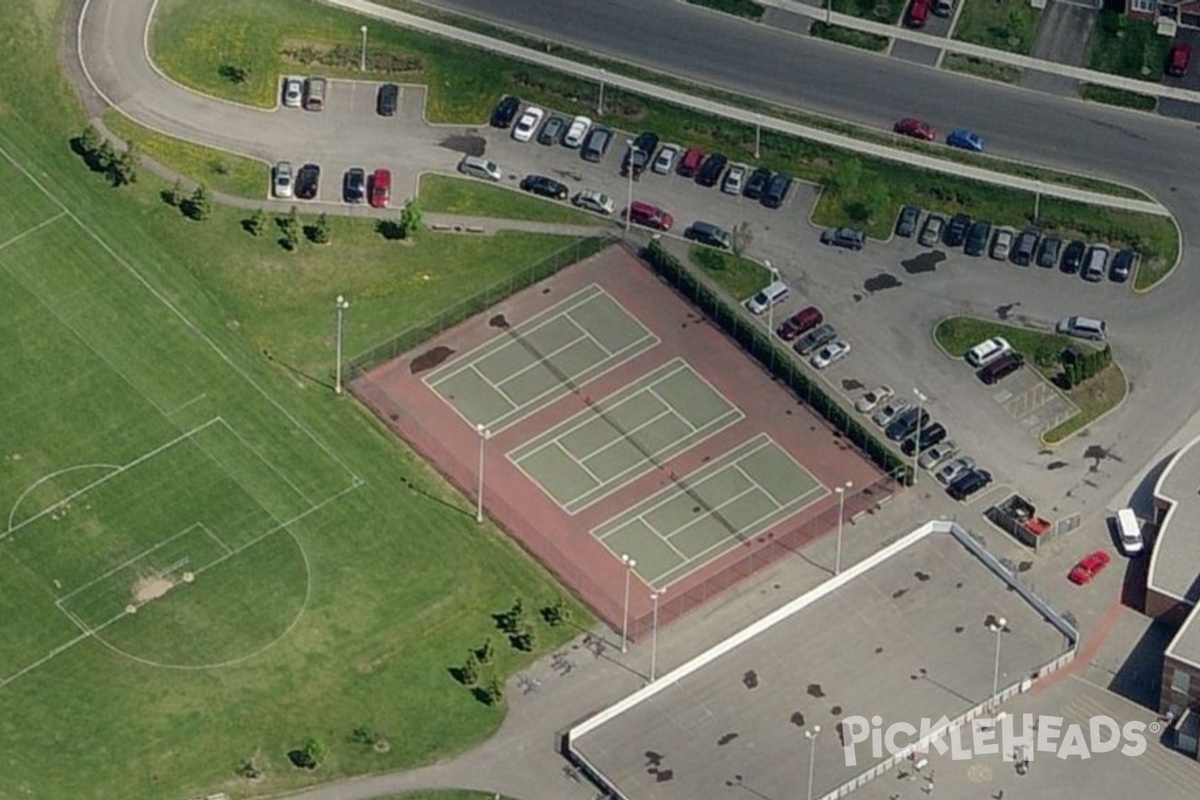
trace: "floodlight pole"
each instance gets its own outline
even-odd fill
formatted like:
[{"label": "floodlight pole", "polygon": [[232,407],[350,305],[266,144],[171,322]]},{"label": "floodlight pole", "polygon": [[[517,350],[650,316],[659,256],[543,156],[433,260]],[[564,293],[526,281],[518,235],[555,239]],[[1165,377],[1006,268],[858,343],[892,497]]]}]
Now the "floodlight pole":
[{"label": "floodlight pole", "polygon": [[628,629],[629,607],[631,574],[637,563],[635,559],[626,554],[621,554],[621,560],[625,566],[625,575],[623,617],[621,637],[621,652],[626,654],[628,647]]},{"label": "floodlight pole", "polygon": [[987,626],[990,630],[996,633],[996,644],[994,666],[992,699],[991,704],[993,708],[998,704],[998,689],[1001,647],[1002,636],[1007,624],[1007,620],[1002,616]]},{"label": "floodlight pole", "polygon": [[649,682],[653,683],[656,677],[657,638],[658,632],[658,621],[659,601],[667,589],[664,588],[654,591],[651,596],[653,603],[652,642]]},{"label": "floodlight pole", "polygon": [[847,481],[844,486],[835,487],[835,490],[838,495],[839,503],[837,535],[835,562],[835,576],[840,574],[844,512],[845,492],[854,486],[852,481]]},{"label": "floodlight pole", "polygon": [[761,114],[755,114],[755,123],[756,133],[754,157],[756,161],[760,159],[761,145],[761,126],[762,118]]},{"label": "floodlight pole", "polygon": [[603,116],[604,112],[604,94],[606,78],[606,70],[602,68],[600,69],[599,92],[597,110],[597,116]]},{"label": "floodlight pole", "polygon": [[914,451],[912,457],[912,486],[916,486],[918,479],[918,459],[920,451],[920,443],[922,428],[922,419],[924,411],[924,404],[930,399],[918,389],[914,388],[913,391],[918,400],[918,405],[917,426],[914,443]]},{"label": "floodlight pole", "polygon": [[360,62],[360,72],[366,72],[367,50],[367,45],[368,25],[362,25],[360,29],[362,36],[362,40]]},{"label": "floodlight pole", "polygon": [[343,332],[344,312],[349,308],[350,304],[342,295],[338,295],[335,302],[336,312],[335,383],[335,394],[342,395],[342,357],[344,336]]},{"label": "floodlight pole", "polygon": [[[774,330],[773,321],[773,311],[774,303],[768,301],[767,308],[767,318],[768,336],[769,340]],[[773,283],[779,279],[779,273],[773,266],[770,260],[764,260],[764,265],[770,274],[769,283]]]},{"label": "floodlight pole", "polygon": [[821,730],[820,725],[815,725],[810,729],[806,729],[804,733],[806,739],[810,740],[810,760],[809,767],[807,796],[808,800],[812,800],[814,779],[815,761],[815,746],[817,738]]},{"label": "floodlight pole", "polygon": [[479,436],[478,486],[477,489],[477,498],[476,519],[477,523],[483,523],[484,476],[485,454],[485,446],[492,433],[484,424],[480,423],[475,426]]}]

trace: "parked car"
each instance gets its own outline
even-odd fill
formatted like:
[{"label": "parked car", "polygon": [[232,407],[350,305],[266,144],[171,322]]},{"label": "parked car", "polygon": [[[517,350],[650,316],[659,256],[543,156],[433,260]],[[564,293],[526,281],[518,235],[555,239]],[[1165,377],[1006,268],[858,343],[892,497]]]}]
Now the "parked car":
[{"label": "parked car", "polygon": [[814,368],[819,369],[824,369],[839,361],[849,354],[851,347],[849,343],[843,340],[838,340],[824,346],[811,357],[811,363]]},{"label": "parked car", "polygon": [[562,142],[563,146],[573,149],[577,149],[581,148],[588,133],[592,126],[592,120],[586,116],[581,115],[575,117],[572,121],[563,137]]},{"label": "parked car", "polygon": [[906,438],[928,423],[930,418],[928,410],[918,407],[911,407],[891,422],[885,429],[885,434],[889,440],[898,442]]},{"label": "parked car", "polygon": [[304,83],[303,106],[306,110],[318,112],[323,111],[327,94],[328,83],[326,79],[322,77],[311,77],[306,79]]},{"label": "parked car", "polygon": [[1117,252],[1112,259],[1109,275],[1110,280],[1116,282],[1126,282],[1129,278],[1135,265],[1137,256],[1134,251],[1128,249],[1124,249]]},{"label": "parked car", "polygon": [[1059,321],[1056,326],[1056,332],[1060,334],[1093,341],[1104,341],[1107,337],[1107,327],[1105,321],[1094,318],[1079,316],[1069,316]]},{"label": "parked car", "polygon": [[985,385],[993,385],[1024,366],[1024,358],[1021,354],[1014,351],[1005,353],[987,365],[978,370],[977,376]]},{"label": "parked car", "polygon": [[949,461],[940,466],[935,473],[935,479],[944,486],[948,486],[968,471],[975,469],[975,460],[968,456],[960,456],[950,461]]},{"label": "parked car", "polygon": [[894,390],[890,387],[886,385],[881,385],[868,391],[856,402],[855,406],[856,410],[862,413],[870,413],[882,403],[886,402],[894,396]]},{"label": "parked car", "polygon": [[902,237],[911,238],[917,230],[921,212],[920,208],[913,206],[906,206],[901,209],[896,226],[896,234]]},{"label": "parked car", "polygon": [[1037,249],[1037,245],[1040,235],[1035,229],[1027,228],[1017,235],[1013,245],[1010,257],[1013,263],[1019,266],[1029,266],[1032,262]]},{"label": "parked car", "polygon": [[946,229],[945,238],[945,244],[950,247],[958,247],[963,245],[968,235],[973,223],[972,217],[964,213],[959,213],[952,217]]},{"label": "parked car", "polygon": [[990,256],[996,260],[1007,260],[1010,254],[1016,233],[1013,228],[1006,226],[997,227],[992,241]]},{"label": "parked car", "polygon": [[537,140],[539,144],[549,146],[558,143],[569,125],[563,117],[555,115],[547,119],[538,135]]},{"label": "parked car", "polygon": [[343,198],[346,203],[362,203],[366,198],[366,174],[364,169],[359,167],[352,167],[345,172],[343,182]]},{"label": "parked car", "polygon": [[862,231],[848,228],[829,228],[822,232],[820,239],[822,244],[854,250],[861,250],[865,245],[866,237]]},{"label": "parked car", "polygon": [[705,152],[701,147],[694,146],[687,149],[683,154],[679,161],[677,172],[681,177],[690,178],[694,178],[704,162],[705,156]]},{"label": "parked car", "polygon": [[942,441],[948,433],[945,427],[939,422],[935,422],[927,426],[923,426],[918,432],[911,435],[904,440],[901,445],[901,451],[906,455],[912,456],[917,453],[921,453]]},{"label": "parked car", "polygon": [[785,341],[791,341],[823,322],[823,315],[816,307],[810,306],[802,309],[786,319],[777,327],[776,332],[779,337]]},{"label": "parked car", "polygon": [[928,141],[932,141],[936,139],[937,133],[936,128],[929,124],[919,119],[910,117],[902,119],[896,122],[893,127],[893,131],[899,134],[913,138]]},{"label": "parked car", "polygon": [[522,114],[513,128],[512,137],[516,142],[530,142],[545,116],[543,109],[535,106],[528,106]]},{"label": "parked car", "polygon": [[389,207],[391,194],[391,174],[389,170],[380,168],[374,171],[369,181],[370,203],[372,207],[383,209]]},{"label": "parked car", "polygon": [[881,428],[885,428],[889,425],[900,415],[912,408],[910,404],[906,403],[894,398],[890,399],[872,415],[872,422]]},{"label": "parked car", "polygon": [[823,324],[811,330],[794,343],[793,348],[800,356],[806,356],[837,338],[836,328],[829,324]]},{"label": "parked car", "polygon": [[744,305],[746,309],[756,316],[761,316],[773,307],[785,301],[790,294],[790,287],[782,281],[774,280],[759,291],[745,300]]},{"label": "parked car", "polygon": [[520,107],[520,101],[517,97],[509,95],[504,97],[498,104],[494,110],[490,121],[492,126],[501,129],[506,129],[510,127],[518,114]]},{"label": "parked car", "polygon": [[465,156],[460,162],[458,166],[459,171],[466,175],[496,182],[502,179],[503,173],[496,163],[485,158],[476,156]]},{"label": "parked car", "polygon": [[304,78],[299,76],[289,76],[284,79],[283,94],[283,102],[284,106],[292,108],[299,108],[302,104]]},{"label": "parked car", "polygon": [[613,213],[615,205],[611,197],[597,190],[588,189],[580,192],[572,199],[575,206],[598,213],[608,215]]},{"label": "parked car", "polygon": [[781,207],[792,184],[793,180],[789,173],[779,172],[773,176],[761,198],[761,202],[766,208],[777,209]]},{"label": "parked car", "polygon": [[320,166],[311,163],[303,165],[297,172],[295,182],[295,198],[308,200],[315,199],[319,191],[320,173]]},{"label": "parked car", "polygon": [[726,250],[732,249],[732,237],[728,231],[716,225],[702,221],[695,221],[684,233],[685,238],[704,244]]},{"label": "parked car", "polygon": [[933,247],[937,245],[942,237],[945,224],[945,220],[942,216],[935,214],[930,214],[922,227],[918,240],[919,244],[926,247]]},{"label": "parked car", "polygon": [[1177,41],[1173,45],[1167,57],[1166,70],[1167,74],[1179,78],[1183,77],[1186,73],[1190,62],[1191,53],[1192,49],[1190,43],[1183,41]]},{"label": "parked car", "polygon": [[581,156],[584,160],[598,164],[605,156],[614,138],[614,132],[607,127],[597,126],[590,131],[582,148]]},{"label": "parked car", "polygon": [[381,116],[388,117],[394,116],[397,112],[400,89],[398,85],[391,83],[385,83],[380,86],[377,92],[377,114]]},{"label": "parked car", "polygon": [[675,168],[676,163],[682,151],[681,145],[668,143],[663,145],[653,163],[652,167],[652,171],[658,174],[665,175],[670,174]]},{"label": "parked car", "polygon": [[280,161],[275,164],[273,171],[273,193],[276,198],[289,198],[293,197],[294,181],[291,163],[287,161]]},{"label": "parked car", "polygon": [[622,176],[628,176],[631,169],[634,179],[638,179],[652,159],[657,148],[659,139],[657,135],[651,132],[643,132],[632,143],[631,147],[627,148],[622,164],[621,172]]},{"label": "parked car", "polygon": [[749,173],[749,166],[743,163],[734,163],[729,168],[722,182],[721,187],[721,192],[740,197]]},{"label": "parked car", "polygon": [[1145,541],[1140,522],[1132,508],[1123,508],[1118,510],[1114,520],[1118,542],[1124,554],[1128,557],[1133,558],[1141,554],[1145,548]]},{"label": "parked car", "polygon": [[569,193],[568,187],[556,180],[545,176],[535,175],[527,175],[520,183],[520,189],[545,197],[558,200],[566,200]]},{"label": "parked car", "polygon": [[1081,270],[1087,250],[1087,244],[1082,241],[1076,240],[1069,243],[1064,250],[1060,266],[1062,272],[1068,274],[1075,274]]},{"label": "parked car", "polygon": [[1098,550],[1082,558],[1069,572],[1068,579],[1076,585],[1085,585],[1106,568],[1111,559],[1106,551]]},{"label": "parked car", "polygon": [[992,337],[972,347],[965,353],[964,358],[969,365],[975,368],[984,367],[1004,354],[1013,350],[1012,346],[1002,337]]},{"label": "parked car", "polygon": [[1081,275],[1084,280],[1091,282],[1098,282],[1102,280],[1106,273],[1111,251],[1105,244],[1094,244],[1088,250],[1082,269]]},{"label": "parked car", "polygon": [[990,484],[992,480],[992,476],[990,472],[980,469],[971,469],[958,477],[947,488],[948,495],[955,500],[964,501]]},{"label": "parked car", "polygon": [[964,246],[965,255],[976,257],[982,256],[986,249],[991,236],[992,226],[987,220],[977,220],[972,224]]},{"label": "parked car", "polygon": [[665,232],[671,229],[674,221],[672,215],[660,208],[651,204],[640,201],[634,201],[624,214],[628,218],[634,223]]},{"label": "parked car", "polygon": [[695,181],[700,185],[706,187],[712,187],[716,185],[727,164],[727,157],[720,153],[712,153],[704,162],[695,177]]},{"label": "parked car", "polygon": [[764,167],[758,167],[750,176],[743,191],[743,196],[752,200],[759,200],[770,184],[773,174],[770,170]]},{"label": "parked car", "polygon": [[1036,262],[1040,267],[1053,268],[1058,264],[1063,244],[1062,240],[1056,237],[1048,236],[1042,239]]},{"label": "parked car", "polygon": [[931,11],[932,0],[911,0],[911,2],[905,20],[906,26],[911,28],[918,29],[923,28],[926,24]]},{"label": "parked car", "polygon": [[924,451],[918,459],[918,463],[921,468],[928,470],[932,470],[938,465],[957,454],[958,450],[957,444],[950,440],[944,440],[933,445]]},{"label": "parked car", "polygon": [[982,152],[984,149],[984,140],[976,133],[967,129],[956,129],[950,133],[945,142],[950,146],[975,152]]}]

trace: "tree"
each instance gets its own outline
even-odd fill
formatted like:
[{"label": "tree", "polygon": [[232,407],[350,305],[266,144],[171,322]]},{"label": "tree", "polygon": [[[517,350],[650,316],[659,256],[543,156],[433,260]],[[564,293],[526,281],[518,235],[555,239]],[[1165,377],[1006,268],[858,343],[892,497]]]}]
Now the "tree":
[{"label": "tree", "polygon": [[83,130],[77,140],[77,145],[81,154],[85,156],[93,156],[99,149],[104,140],[98,129],[89,123]]},{"label": "tree", "polygon": [[107,173],[118,156],[109,141],[104,140],[94,152],[94,161],[93,168],[97,171]]},{"label": "tree", "polygon": [[495,656],[495,649],[493,645],[491,637],[487,637],[480,648],[475,653],[479,663],[485,665],[493,663]]},{"label": "tree", "polygon": [[262,777],[262,769],[259,765],[255,757],[250,757],[242,761],[237,770],[238,775],[248,780],[256,780]]},{"label": "tree", "polygon": [[163,191],[163,199],[170,205],[174,207],[179,207],[185,202],[183,182],[181,178],[177,178],[171,189]]},{"label": "tree", "polygon": [[204,221],[211,215],[211,199],[208,191],[205,185],[199,184],[186,202],[184,210],[188,217],[197,221]]},{"label": "tree", "polygon": [[744,221],[735,225],[732,231],[732,250],[735,256],[740,259],[753,241],[753,232],[749,222]]},{"label": "tree", "polygon": [[406,239],[416,231],[422,223],[422,214],[415,199],[410,199],[405,205],[400,216],[400,229],[402,238]]},{"label": "tree", "polygon": [[265,228],[266,224],[266,216],[262,209],[257,209],[253,214],[244,221],[244,227],[250,234],[256,237],[260,236]]},{"label": "tree", "polygon": [[523,623],[517,631],[509,636],[512,646],[518,650],[525,652],[530,652],[534,649],[536,642],[536,637],[534,628],[527,623]]},{"label": "tree", "polygon": [[110,180],[115,187],[135,183],[137,179],[137,168],[140,156],[134,142],[130,142],[124,151],[114,157],[109,165],[107,173]]},{"label": "tree", "polygon": [[317,766],[325,757],[327,753],[327,749],[321,740],[314,738],[309,738],[305,744],[303,750],[313,767]]},{"label": "tree", "polygon": [[503,700],[504,694],[504,689],[503,684],[498,677],[493,675],[482,691],[483,700],[487,705],[492,706],[499,704]]},{"label": "tree", "polygon": [[326,214],[322,213],[317,218],[310,231],[310,235],[313,242],[319,244],[327,244],[330,240],[328,219]]},{"label": "tree", "polygon": [[459,670],[459,676],[463,684],[469,686],[477,684],[479,679],[479,661],[475,653],[471,652],[466,660]]}]

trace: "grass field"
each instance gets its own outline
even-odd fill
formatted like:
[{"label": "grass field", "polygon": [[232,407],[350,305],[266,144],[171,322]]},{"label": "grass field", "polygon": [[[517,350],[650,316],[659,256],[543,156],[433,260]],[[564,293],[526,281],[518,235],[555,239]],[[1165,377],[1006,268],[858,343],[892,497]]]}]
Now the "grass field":
[{"label": "grass field", "polygon": [[605,220],[599,216],[582,211],[567,203],[545,199],[472,179],[432,174],[423,174],[420,181],[419,196],[422,210],[430,212],[442,212],[487,217],[573,224],[605,224]]},{"label": "grass field", "polygon": [[[158,199],[164,185],[144,173],[138,184],[117,191],[86,170],[67,142],[85,123],[55,61],[66,2],[15,0],[0,6],[6,89],[0,101],[0,178],[8,190],[0,220],[0,292],[12,306],[0,321],[3,437],[0,475],[0,745],[5,751],[0,797],[187,798],[224,790],[239,798],[428,761],[481,741],[499,726],[504,710],[482,705],[447,672],[489,636],[496,637],[491,616],[521,597],[534,609],[557,598],[560,590],[501,534],[476,524],[464,500],[346,399],[327,389],[335,293],[351,296],[346,348],[351,352],[434,311],[455,297],[564,246],[564,240],[520,236],[471,239],[423,235],[411,242],[387,242],[367,223],[336,222],[333,245],[284,254],[270,236],[254,239],[239,229],[239,214],[219,208],[205,223],[191,223]],[[285,756],[312,736],[327,744],[328,755],[314,771],[294,769]],[[349,742],[358,726],[371,726],[392,745],[384,754]],[[496,672],[503,677],[532,657],[498,646]],[[538,647],[554,648],[573,630],[541,626]],[[248,757],[264,771],[252,786],[235,773]]]},{"label": "grass field", "polygon": [[1005,51],[1027,55],[1031,52],[1042,11],[1033,8],[1022,0],[964,0],[954,32],[955,39]]}]

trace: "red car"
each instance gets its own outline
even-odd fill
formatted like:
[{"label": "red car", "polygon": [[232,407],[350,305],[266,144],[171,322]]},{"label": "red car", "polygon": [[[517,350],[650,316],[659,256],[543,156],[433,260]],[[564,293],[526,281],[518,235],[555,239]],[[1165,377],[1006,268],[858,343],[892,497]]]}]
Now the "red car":
[{"label": "red car", "polygon": [[390,205],[391,187],[391,175],[388,169],[377,169],[370,178],[369,201],[371,206],[377,208],[386,208]]},{"label": "red car", "polygon": [[931,0],[912,0],[906,19],[906,23],[908,27],[917,29],[922,28],[926,25],[931,8]]},{"label": "red car", "polygon": [[1073,567],[1068,576],[1069,580],[1078,585],[1087,584],[1109,564],[1110,556],[1106,551],[1096,551],[1086,556]]},{"label": "red car", "polygon": [[935,140],[937,136],[936,128],[921,120],[916,118],[906,118],[900,120],[895,123],[893,129],[896,133],[918,139],[929,141]]},{"label": "red car", "polygon": [[632,222],[662,231],[669,231],[674,221],[671,214],[656,206],[640,201],[634,201],[630,207],[624,211],[624,216],[630,218]]}]

